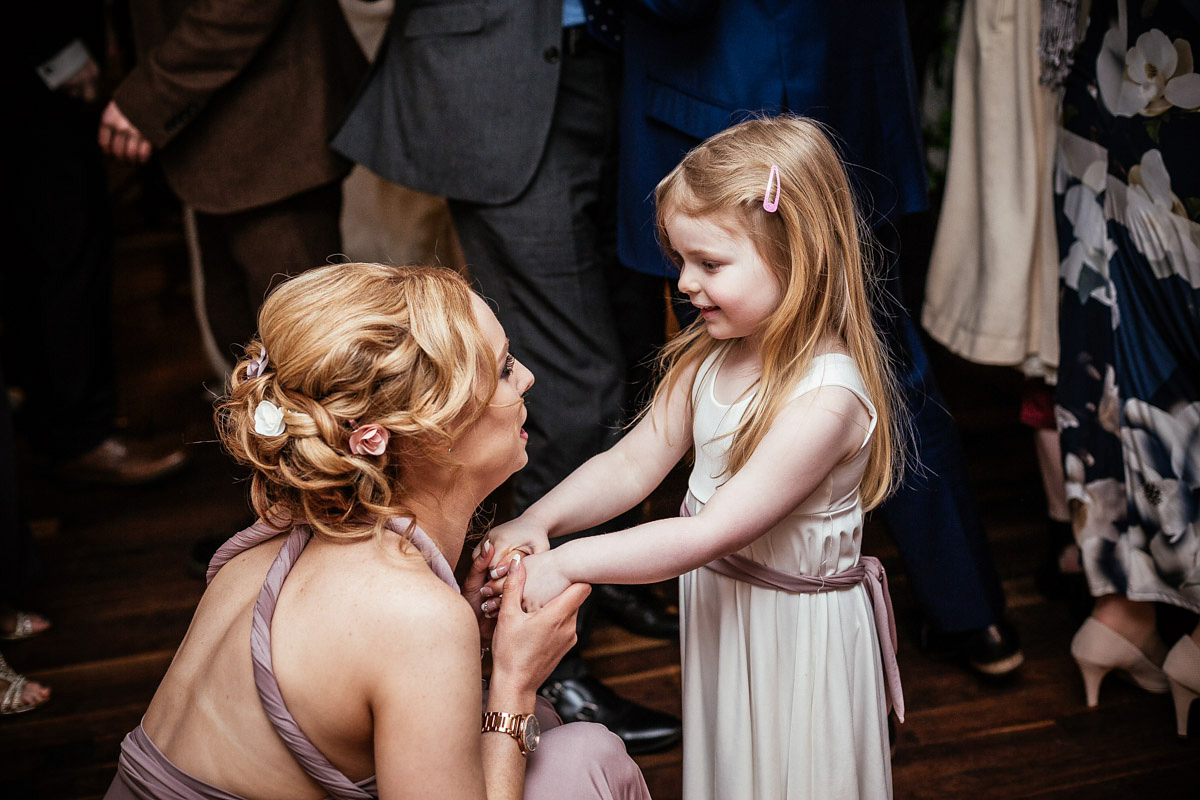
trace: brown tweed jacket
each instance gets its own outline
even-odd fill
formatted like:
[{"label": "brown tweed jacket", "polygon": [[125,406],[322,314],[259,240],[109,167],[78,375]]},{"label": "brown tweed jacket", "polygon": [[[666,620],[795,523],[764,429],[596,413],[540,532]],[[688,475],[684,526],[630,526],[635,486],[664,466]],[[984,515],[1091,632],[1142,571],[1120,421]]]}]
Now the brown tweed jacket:
[{"label": "brown tweed jacket", "polygon": [[366,61],[348,26],[337,0],[130,0],[139,62],[113,94],[118,107],[158,150],[169,182],[181,199],[203,213],[228,213],[267,204],[343,177],[351,165],[327,147],[366,69]]}]

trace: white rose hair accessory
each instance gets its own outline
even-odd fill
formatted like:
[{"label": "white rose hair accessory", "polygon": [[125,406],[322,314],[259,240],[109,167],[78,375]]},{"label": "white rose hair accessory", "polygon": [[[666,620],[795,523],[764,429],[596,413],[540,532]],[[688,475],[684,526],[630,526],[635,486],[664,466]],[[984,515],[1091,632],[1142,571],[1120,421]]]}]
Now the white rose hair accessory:
[{"label": "white rose hair accessory", "polygon": [[377,424],[368,424],[356,428],[351,434],[349,441],[349,448],[351,453],[357,455],[367,455],[378,456],[384,453],[390,437],[390,431]]},{"label": "white rose hair accessory", "polygon": [[251,360],[246,369],[246,378],[251,379],[256,378],[262,375],[269,363],[268,355],[264,347],[259,357]]},{"label": "white rose hair accessory", "polygon": [[254,431],[263,436],[278,436],[284,434],[286,429],[283,419],[283,411],[269,400],[263,400],[257,406],[254,413]]}]

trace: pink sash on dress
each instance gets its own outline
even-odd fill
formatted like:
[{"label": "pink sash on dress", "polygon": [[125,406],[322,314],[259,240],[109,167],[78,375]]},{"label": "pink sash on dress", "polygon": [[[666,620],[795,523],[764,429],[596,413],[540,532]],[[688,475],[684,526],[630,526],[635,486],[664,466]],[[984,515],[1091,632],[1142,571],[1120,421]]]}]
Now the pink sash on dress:
[{"label": "pink sash on dress", "polygon": [[[706,568],[732,579],[760,587],[796,593],[817,593],[849,589],[861,583],[866,584],[874,615],[884,669],[889,712],[894,709],[900,722],[904,721],[904,702],[896,652],[898,644],[893,611],[885,570],[879,560],[870,556],[861,556],[857,565],[834,575],[824,576],[794,575],[777,570],[734,553],[706,564]],[[681,507],[680,516],[691,516],[685,502]]]}]

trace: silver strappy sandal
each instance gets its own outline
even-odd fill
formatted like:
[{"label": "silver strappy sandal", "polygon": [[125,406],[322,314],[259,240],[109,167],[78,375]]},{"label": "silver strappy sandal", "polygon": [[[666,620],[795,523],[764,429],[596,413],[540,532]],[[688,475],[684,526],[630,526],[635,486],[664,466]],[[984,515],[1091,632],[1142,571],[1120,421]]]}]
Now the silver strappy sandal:
[{"label": "silver strappy sandal", "polygon": [[1,653],[0,655],[0,680],[7,681],[9,685],[0,702],[0,715],[18,714],[32,710],[39,707],[49,700],[49,695],[39,701],[27,702],[23,699],[24,690],[28,682],[26,677],[15,672],[8,664]]},{"label": "silver strappy sandal", "polygon": [[0,640],[6,640],[11,641],[25,639],[33,636],[43,631],[34,631],[35,619],[44,619],[37,615],[21,611],[14,611],[15,617],[14,629],[10,632],[0,632]]}]

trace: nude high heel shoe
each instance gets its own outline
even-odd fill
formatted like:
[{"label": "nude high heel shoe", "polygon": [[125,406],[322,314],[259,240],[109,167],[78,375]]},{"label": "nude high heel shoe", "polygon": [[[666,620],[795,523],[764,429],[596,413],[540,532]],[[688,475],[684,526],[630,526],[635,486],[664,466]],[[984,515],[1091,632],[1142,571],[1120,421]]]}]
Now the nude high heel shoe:
[{"label": "nude high heel shoe", "polygon": [[1162,667],[1169,683],[1175,706],[1178,736],[1187,738],[1189,712],[1192,701],[1200,697],[1200,648],[1190,636],[1184,636],[1171,648]]},{"label": "nude high heel shoe", "polygon": [[1119,634],[1093,617],[1088,617],[1074,636],[1071,646],[1071,653],[1079,666],[1084,683],[1088,708],[1098,706],[1099,687],[1105,675],[1112,670],[1119,670],[1130,678],[1136,684],[1147,691],[1158,694],[1166,693],[1170,687],[1162,669],[1149,660],[1139,648]]}]

